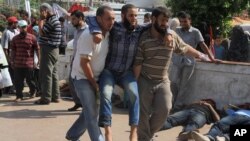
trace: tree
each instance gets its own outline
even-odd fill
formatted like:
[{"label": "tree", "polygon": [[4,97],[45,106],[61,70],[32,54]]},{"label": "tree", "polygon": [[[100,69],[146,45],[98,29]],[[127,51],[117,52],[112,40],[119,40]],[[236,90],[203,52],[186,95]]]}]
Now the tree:
[{"label": "tree", "polygon": [[6,26],[7,24],[7,18],[11,16],[17,16],[18,14],[17,15],[17,10],[7,5],[0,5],[0,31],[2,32]]},{"label": "tree", "polygon": [[182,11],[186,11],[190,14],[192,18],[192,22],[194,26],[199,26],[200,22],[205,22],[213,28],[213,32],[217,28],[219,28],[223,35],[227,35],[228,32],[229,34],[230,28],[230,22],[232,18],[234,15],[239,13],[243,10],[246,9],[249,3],[249,0],[177,0],[167,0],[167,5],[170,6],[175,16],[177,12]]}]

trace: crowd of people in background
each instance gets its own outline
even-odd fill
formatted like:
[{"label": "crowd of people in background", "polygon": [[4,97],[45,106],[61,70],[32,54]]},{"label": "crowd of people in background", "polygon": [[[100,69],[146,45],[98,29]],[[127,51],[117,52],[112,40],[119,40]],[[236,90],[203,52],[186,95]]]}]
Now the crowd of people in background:
[{"label": "crowd of people in background", "polygon": [[[145,14],[143,24],[137,23],[138,8],[131,4],[124,5],[121,10],[121,21],[115,21],[115,14],[112,8],[108,6],[100,6],[97,10],[95,16],[85,16],[83,12],[89,10],[76,3],[69,9],[70,17],[57,17],[54,12],[52,6],[45,2],[39,8],[40,16],[33,16],[30,20],[27,11],[20,11],[20,19],[12,15],[6,19],[8,24],[2,35],[0,53],[0,97],[5,93],[15,93],[17,98],[13,101],[17,103],[25,99],[23,92],[25,81],[29,88],[28,98],[41,97],[33,104],[48,105],[52,102],[60,103],[60,95],[57,64],[59,59],[59,54],[64,54],[67,43],[65,20],[69,18],[73,27],[75,28],[73,46],[74,53],[71,61],[69,78],[68,82],[75,105],[67,111],[75,111],[79,108],[83,107],[78,118],[69,129],[66,134],[66,139],[76,141],[88,130],[91,141],[112,141],[112,98],[114,86],[118,85],[123,89],[127,99],[129,115],[128,123],[130,127],[129,141],[152,141],[156,132],[166,130],[180,125],[184,127],[177,139],[184,141],[192,139],[198,141],[229,141],[229,125],[240,124],[250,124],[250,114],[249,107],[241,107],[227,116],[220,118],[220,113],[216,108],[216,103],[211,99],[204,99],[189,105],[177,112],[171,109],[178,96],[178,92],[180,88],[180,76],[184,66],[191,66],[195,63],[195,59],[216,63],[220,63],[224,60],[247,62],[249,49],[249,35],[245,34],[241,26],[234,26],[229,39],[223,39],[222,35],[218,33],[212,37],[207,33],[192,26],[191,17],[187,12],[182,11],[178,13],[176,18],[172,18],[172,13],[165,7],[156,7],[149,13]],[[198,133],[198,129],[209,123],[214,123],[209,132],[205,135]],[[175,68],[175,72],[170,77],[168,72],[170,65]],[[105,134],[101,132],[100,127],[104,128]],[[200,52],[197,47],[201,48]]]}]

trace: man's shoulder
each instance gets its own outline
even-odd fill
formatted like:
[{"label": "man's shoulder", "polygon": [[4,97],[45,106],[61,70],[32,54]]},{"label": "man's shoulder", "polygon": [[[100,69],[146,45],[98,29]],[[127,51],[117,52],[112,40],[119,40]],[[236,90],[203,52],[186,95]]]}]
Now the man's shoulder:
[{"label": "man's shoulder", "polygon": [[32,39],[36,39],[35,35],[31,34],[32,33],[27,33],[27,37],[28,37]]},{"label": "man's shoulder", "polygon": [[148,29],[147,29],[144,31],[142,33],[140,37],[140,41],[143,43],[144,43],[152,39],[151,32],[150,28]]},{"label": "man's shoulder", "polygon": [[89,26],[86,26],[86,27],[82,33],[81,34],[79,40],[83,42],[85,42],[87,39],[87,41],[91,39],[92,42],[92,38],[93,36],[90,32]]},{"label": "man's shoulder", "polygon": [[12,33],[14,32],[9,29],[5,29],[3,33],[3,34],[7,35],[14,34]]},{"label": "man's shoulder", "polygon": [[86,27],[85,27],[83,32],[82,32],[81,36],[92,36],[92,34],[90,32],[89,26],[87,24]]},{"label": "man's shoulder", "polygon": [[21,35],[19,34],[18,34],[12,38],[12,42],[14,42],[14,41],[19,39]]},{"label": "man's shoulder", "polygon": [[199,29],[192,26],[190,29],[191,32],[195,33],[199,33],[201,31]]},{"label": "man's shoulder", "polygon": [[59,19],[54,15],[52,16],[47,20],[46,21],[48,22],[45,22],[53,25],[54,24],[60,24],[61,26]]},{"label": "man's shoulder", "polygon": [[124,27],[122,22],[120,20],[119,22],[115,22],[112,28],[113,33],[114,32],[121,31],[122,30],[123,31],[124,30],[125,32],[125,27]]}]

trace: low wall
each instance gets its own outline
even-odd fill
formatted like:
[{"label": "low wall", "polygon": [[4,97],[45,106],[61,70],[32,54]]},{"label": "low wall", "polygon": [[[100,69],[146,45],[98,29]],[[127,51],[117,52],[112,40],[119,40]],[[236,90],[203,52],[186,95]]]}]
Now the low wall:
[{"label": "low wall", "polygon": [[177,101],[174,106],[177,106],[189,104],[200,99],[209,98],[214,99],[217,105],[217,108],[221,109],[224,105],[229,104],[238,104],[246,102],[250,102],[250,64],[246,63],[238,63],[226,62],[222,64],[218,64],[202,62],[197,62],[194,68],[194,72],[189,80],[186,79],[190,72],[190,67],[185,67],[182,74],[180,89],[178,93]]},{"label": "low wall", "polygon": [[[221,109],[224,105],[229,104],[238,104],[246,102],[250,102],[250,64],[244,63],[238,63],[226,62],[222,64],[218,64],[202,62],[196,62],[193,72],[192,76],[187,80],[190,74],[190,67],[184,67],[181,78],[181,83],[180,88],[177,99],[175,103],[174,107],[186,105],[198,100],[206,98],[210,98],[216,101],[217,105],[217,108]],[[60,55],[58,66],[59,80],[68,79],[70,66],[70,59],[72,58],[73,50],[68,48],[65,55]]]}]

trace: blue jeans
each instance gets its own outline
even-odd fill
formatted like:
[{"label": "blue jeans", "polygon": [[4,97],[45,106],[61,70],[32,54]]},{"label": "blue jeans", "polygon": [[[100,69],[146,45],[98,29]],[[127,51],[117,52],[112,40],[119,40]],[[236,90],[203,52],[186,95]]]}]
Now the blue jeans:
[{"label": "blue jeans", "polygon": [[211,141],[215,141],[216,136],[222,136],[226,137],[227,140],[231,140],[229,139],[230,135],[229,137],[230,129],[230,125],[238,125],[236,124],[244,125],[248,125],[246,124],[250,125],[250,117],[242,115],[229,115],[231,116],[227,116],[223,118],[219,121],[215,123],[214,124],[209,131],[207,135],[210,139]]},{"label": "blue jeans", "polygon": [[96,103],[96,99],[93,87],[91,85],[88,80],[84,79],[80,79],[80,80],[73,79],[73,84],[78,97],[79,97],[80,100],[82,105],[83,105],[84,109],[78,118],[74,123],[67,133],[66,138],[70,140],[78,140],[80,137],[86,130],[87,128],[91,141],[104,141],[104,139],[99,127],[98,126],[97,117],[98,119],[98,106]]},{"label": "blue jeans", "polygon": [[124,93],[128,95],[129,97],[129,125],[138,125],[139,119],[139,103],[138,86],[136,80],[132,71],[128,71],[124,73],[118,73],[105,69],[101,74],[99,80],[99,84],[101,96],[99,124],[102,127],[107,126],[111,126],[112,105],[111,98],[113,91],[114,85],[117,84],[121,86],[124,89]]},{"label": "blue jeans", "polygon": [[181,111],[180,111],[173,114],[168,117],[163,126],[161,129],[161,130],[165,130],[178,126],[183,126],[183,128],[182,132],[188,132],[193,131],[202,127],[206,124],[207,120],[206,119],[206,115],[200,111],[193,109],[186,109]]}]

